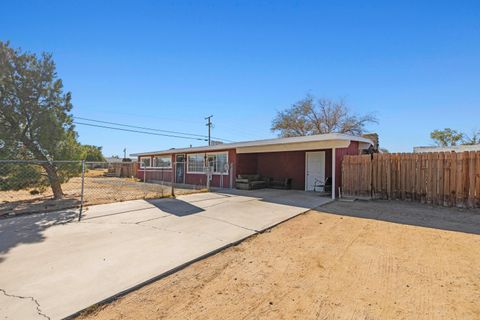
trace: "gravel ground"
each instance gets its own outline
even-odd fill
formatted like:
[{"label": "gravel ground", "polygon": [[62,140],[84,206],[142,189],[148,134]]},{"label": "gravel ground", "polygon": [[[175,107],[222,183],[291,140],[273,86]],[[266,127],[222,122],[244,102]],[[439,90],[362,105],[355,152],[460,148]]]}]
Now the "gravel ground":
[{"label": "gravel ground", "polygon": [[390,202],[336,202],[297,217],[238,245],[192,265],[176,273],[133,292],[111,303],[92,310],[80,319],[340,319],[480,319],[480,313],[480,219],[480,211],[460,211],[456,209],[434,208],[412,203]]}]

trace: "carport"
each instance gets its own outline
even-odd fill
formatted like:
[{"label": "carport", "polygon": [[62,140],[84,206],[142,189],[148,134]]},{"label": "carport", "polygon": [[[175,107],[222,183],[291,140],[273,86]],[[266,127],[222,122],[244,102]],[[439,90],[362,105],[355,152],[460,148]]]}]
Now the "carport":
[{"label": "carport", "polygon": [[332,170],[332,149],[324,149],[324,150],[269,152],[253,153],[239,153],[237,156],[237,175],[254,173],[264,177],[269,177],[273,179],[280,180],[290,178],[292,182],[291,188],[297,190],[313,191],[316,183],[322,183],[328,178],[333,179],[334,173]]},{"label": "carport", "polygon": [[274,143],[242,146],[236,147],[236,175],[255,174],[276,179],[283,179],[288,178],[292,179],[292,189],[310,191],[314,191],[316,186],[324,184],[327,179],[331,179],[332,187],[331,198],[336,198],[336,192],[341,184],[341,162],[345,155],[357,155],[372,145],[370,140],[362,138],[338,134],[329,134],[317,136],[278,139],[283,143]]}]

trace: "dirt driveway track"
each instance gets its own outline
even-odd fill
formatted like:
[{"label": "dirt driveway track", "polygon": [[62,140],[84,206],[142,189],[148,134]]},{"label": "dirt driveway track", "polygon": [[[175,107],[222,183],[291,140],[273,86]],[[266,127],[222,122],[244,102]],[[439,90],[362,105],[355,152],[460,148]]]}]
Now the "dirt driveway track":
[{"label": "dirt driveway track", "polygon": [[175,199],[138,200],[90,207],[80,224],[74,220],[76,212],[70,211],[20,216],[0,220],[0,315],[9,319],[60,319],[118,293],[131,288],[198,258],[236,242],[330,200],[306,192],[271,190],[267,189],[253,192],[205,193],[181,196]]}]

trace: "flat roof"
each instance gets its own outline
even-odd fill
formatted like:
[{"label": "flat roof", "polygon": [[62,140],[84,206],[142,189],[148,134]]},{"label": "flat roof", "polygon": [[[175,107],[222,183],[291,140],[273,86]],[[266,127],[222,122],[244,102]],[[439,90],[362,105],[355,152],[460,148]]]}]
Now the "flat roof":
[{"label": "flat roof", "polygon": [[334,133],[325,134],[295,137],[269,139],[249,141],[230,143],[206,146],[183,148],[175,148],[163,150],[129,154],[132,156],[157,155],[164,154],[181,153],[200,152],[204,152],[229,149],[260,146],[288,144],[311,142],[334,141],[334,140],[345,141],[357,141],[373,145],[373,142],[369,139],[362,137],[345,134]]}]

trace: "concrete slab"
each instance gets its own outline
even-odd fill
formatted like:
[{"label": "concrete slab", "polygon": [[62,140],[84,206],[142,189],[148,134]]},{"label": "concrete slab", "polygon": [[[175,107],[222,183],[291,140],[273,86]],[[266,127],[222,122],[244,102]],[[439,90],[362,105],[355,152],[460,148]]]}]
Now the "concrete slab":
[{"label": "concrete slab", "polygon": [[165,199],[148,201],[140,200],[90,207],[85,213],[84,218],[80,223],[76,221],[74,210],[17,217],[0,220],[0,313],[3,317],[28,319],[43,318],[60,319],[169,271],[218,249],[241,240],[255,233],[330,200],[303,192],[271,190],[263,190],[259,192],[227,192],[205,193],[181,196],[176,199]]}]

